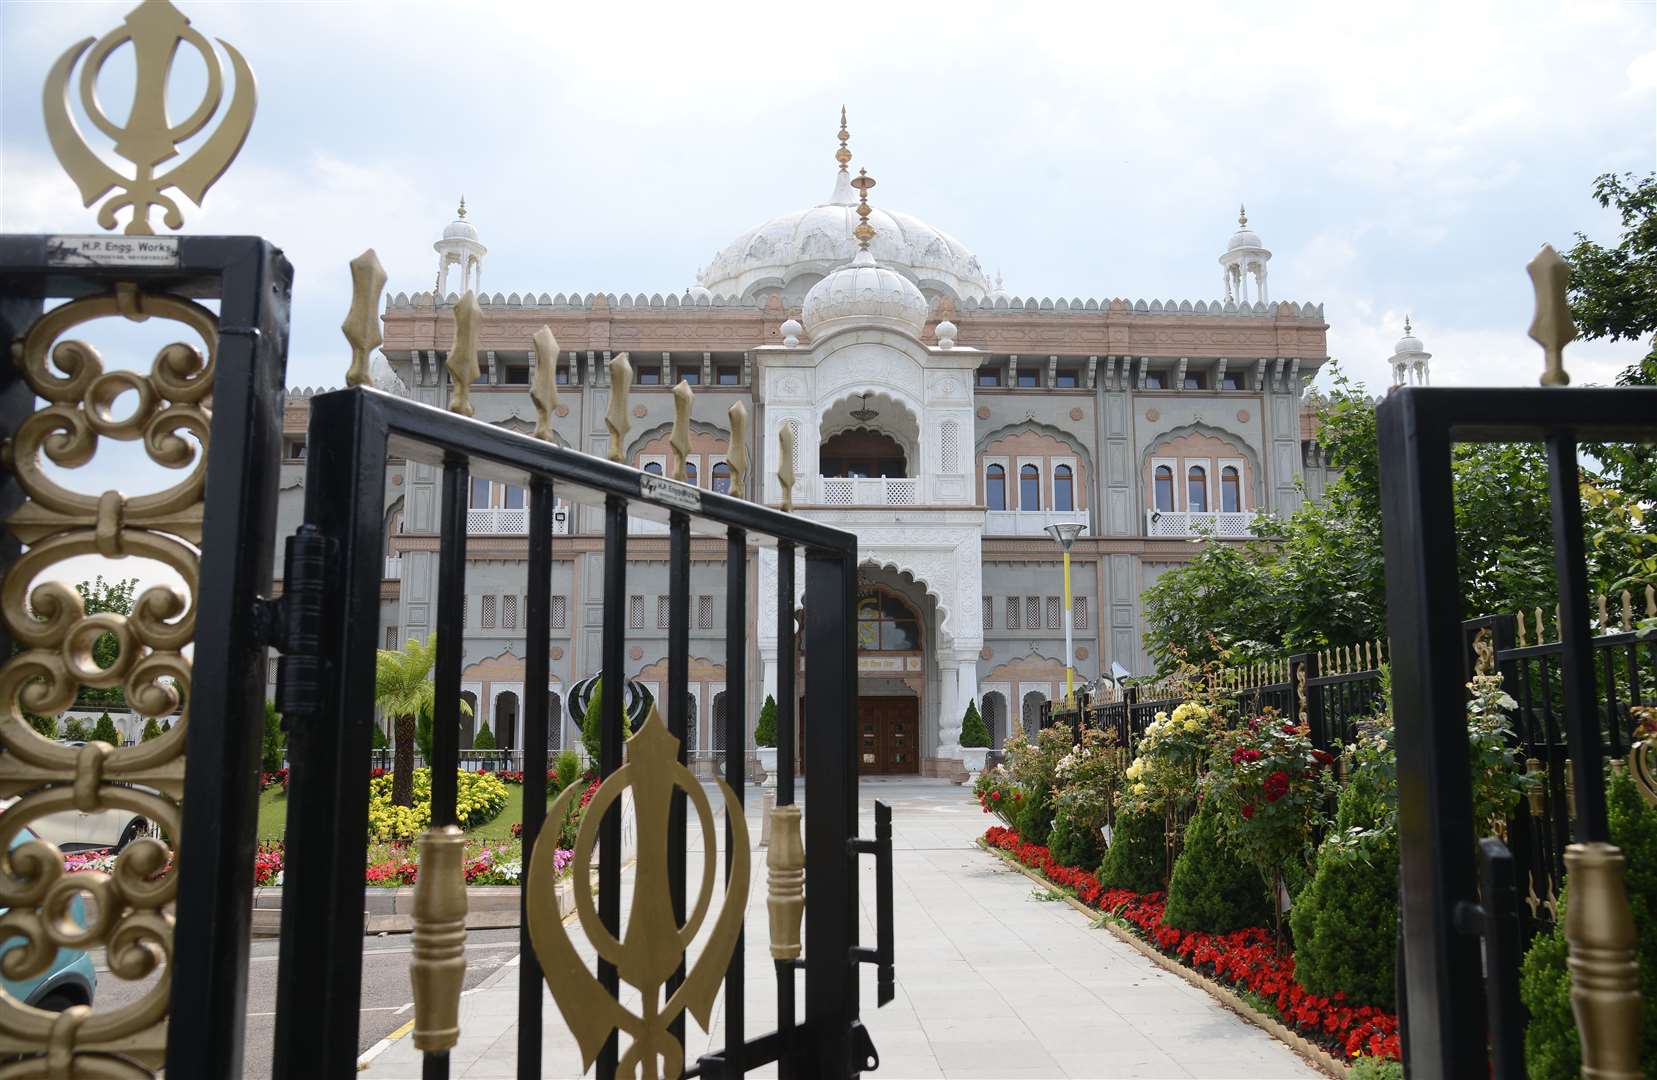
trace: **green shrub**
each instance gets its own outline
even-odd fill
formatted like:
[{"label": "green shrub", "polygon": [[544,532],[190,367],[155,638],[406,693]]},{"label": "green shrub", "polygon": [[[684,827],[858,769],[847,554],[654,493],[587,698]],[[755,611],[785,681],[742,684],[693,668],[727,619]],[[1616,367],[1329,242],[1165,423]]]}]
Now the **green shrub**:
[{"label": "green shrub", "polygon": [[84,719],[72,717],[65,721],[63,731],[63,738],[72,741],[86,742],[92,740],[92,729]]},{"label": "green shrub", "polygon": [[1390,1011],[1395,1008],[1395,963],[1398,917],[1398,848],[1395,840],[1384,832],[1331,837],[1320,849],[1312,882],[1299,894],[1289,915],[1295,944],[1296,978],[1308,991],[1327,997],[1343,991],[1349,1005],[1373,1005]]},{"label": "green shrub", "polygon": [[[268,701],[264,703],[264,715],[261,751],[261,769],[267,772],[275,772],[281,769],[285,754],[285,734],[282,727],[282,719],[272,702]],[[146,742],[151,738],[150,727],[154,720],[145,726],[143,738]]]},{"label": "green shrub", "polygon": [[754,731],[755,746],[766,747],[775,747],[777,736],[777,707],[774,697],[768,694],[761,708]]},{"label": "green shrub", "polygon": [[56,717],[47,717],[28,712],[24,712],[25,717],[34,730],[46,739],[56,739],[58,735],[58,721]]},{"label": "green shrub", "polygon": [[1107,888],[1120,888],[1143,894],[1162,890],[1164,883],[1165,845],[1163,816],[1159,813],[1119,813],[1116,817],[1112,840],[1097,873],[1101,881]]},{"label": "green shrub", "polygon": [[572,749],[564,749],[557,756],[555,763],[555,784],[551,791],[560,792],[578,780],[582,774],[580,759]]},{"label": "green shrub", "polygon": [[389,748],[389,741],[382,726],[376,721],[372,727],[372,748],[376,750],[383,750]]},{"label": "green shrub", "polygon": [[474,738],[473,750],[493,750],[497,749],[496,739],[486,721]]},{"label": "green shrub", "polygon": [[1054,816],[1050,800],[1050,789],[1042,785],[1021,792],[1021,800],[1016,816],[1018,834],[1024,842],[1047,846],[1051,837]]},{"label": "green shrub", "polygon": [[1073,821],[1069,814],[1056,810],[1047,846],[1053,858],[1063,866],[1083,869],[1087,869],[1097,866],[1102,854],[1100,849],[1101,837],[1084,823]]},{"label": "green shrub", "polygon": [[1268,897],[1257,870],[1241,861],[1221,843],[1220,830],[1213,809],[1204,804],[1189,824],[1184,839],[1184,848],[1175,863],[1169,883],[1163,924],[1180,929],[1224,933],[1247,927],[1265,925],[1271,916]]},{"label": "green shrub", "polygon": [[1404,1070],[1401,1062],[1383,1058],[1364,1056],[1353,1060],[1348,1075],[1348,1080],[1404,1080]]},{"label": "green shrub", "polygon": [[[1610,839],[1626,856],[1625,881],[1635,929],[1642,1001],[1641,1059],[1647,1080],[1657,1080],[1657,810],[1645,805],[1626,769],[1613,769],[1606,778]],[[1569,998],[1570,985],[1563,930],[1567,897],[1562,895],[1554,931],[1538,936],[1527,953],[1521,972],[1521,999],[1532,1017],[1526,1031],[1526,1068],[1532,1080],[1563,1080],[1581,1075],[1580,1045]]]},{"label": "green shrub", "polygon": [[980,714],[975,702],[969,702],[964,715],[960,735],[960,746],[968,748],[986,748],[990,746],[990,733]]},{"label": "green shrub", "polygon": [[92,741],[101,741],[117,747],[121,745],[122,739],[109,713],[104,711],[100,716],[92,730],[91,737]]},{"label": "green shrub", "polygon": [[141,732],[140,742],[147,742],[161,737],[163,730],[155,718],[151,717],[146,720]]}]

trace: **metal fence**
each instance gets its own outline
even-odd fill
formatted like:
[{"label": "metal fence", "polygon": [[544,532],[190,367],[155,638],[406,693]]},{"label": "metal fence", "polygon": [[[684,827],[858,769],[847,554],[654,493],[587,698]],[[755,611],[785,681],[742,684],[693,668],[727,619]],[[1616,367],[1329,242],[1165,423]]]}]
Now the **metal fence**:
[{"label": "metal fence", "polygon": [[[1483,617],[1463,622],[1465,679],[1470,680],[1480,664],[1477,644],[1489,641],[1490,660],[1516,704],[1512,717],[1513,743],[1528,773],[1539,778],[1533,791],[1515,807],[1503,831],[1516,865],[1522,936],[1526,943],[1555,924],[1565,870],[1564,855],[1575,816],[1574,787],[1564,728],[1563,646],[1557,635],[1557,621],[1537,612]],[[1305,715],[1314,745],[1325,750],[1353,746],[1362,721],[1384,710],[1383,670],[1391,651],[1379,641],[1284,657],[1211,676],[1240,713],[1256,714],[1269,708],[1284,716]],[[1640,607],[1647,618],[1657,616],[1657,588],[1647,586],[1641,603],[1634,591],[1600,599],[1593,650],[1599,726],[1605,758],[1619,768],[1632,750],[1636,706],[1657,704],[1657,634],[1640,635],[1634,617]],[[1145,729],[1158,713],[1170,711],[1209,686],[1195,680],[1174,678],[1127,686],[1111,701],[1078,693],[1079,708],[1067,710],[1050,703],[1042,708],[1041,727],[1067,723],[1077,741],[1083,728],[1110,730],[1131,759]],[[1336,754],[1336,768],[1344,775],[1346,755]],[[1301,673],[1305,674],[1305,702],[1300,701]]]}]

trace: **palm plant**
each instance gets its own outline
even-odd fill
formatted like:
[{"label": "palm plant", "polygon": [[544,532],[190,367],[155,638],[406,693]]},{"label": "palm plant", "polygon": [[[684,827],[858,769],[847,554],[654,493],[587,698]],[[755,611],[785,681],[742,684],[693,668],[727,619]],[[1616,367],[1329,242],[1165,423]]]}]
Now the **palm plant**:
[{"label": "palm plant", "polygon": [[[414,639],[407,640],[402,650],[379,650],[377,654],[375,702],[394,723],[393,800],[394,805],[407,806],[412,804],[413,757],[417,716],[435,714],[435,685],[430,676],[436,660],[437,636],[433,633],[424,644]],[[471,707],[462,698],[459,711],[464,715],[471,715]]]}]

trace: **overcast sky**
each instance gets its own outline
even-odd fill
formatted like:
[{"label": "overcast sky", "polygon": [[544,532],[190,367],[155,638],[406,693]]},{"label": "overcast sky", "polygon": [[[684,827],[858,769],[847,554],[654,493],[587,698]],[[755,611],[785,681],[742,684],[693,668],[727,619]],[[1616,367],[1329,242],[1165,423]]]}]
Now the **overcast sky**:
[{"label": "overcast sky", "polygon": [[[241,157],[196,210],[183,199],[188,231],[264,235],[285,249],[297,268],[289,385],[339,385],[349,356],[337,329],[349,301],[348,259],[376,247],[396,292],[431,289],[436,267],[432,246],[462,193],[489,252],[483,280],[491,292],[681,292],[727,241],[771,216],[826,200],[832,188],[839,106],[849,107],[854,163],[879,178],[875,202],[919,216],[963,241],[1018,296],[1214,299],[1239,202],[1271,251],[1272,297],[1325,303],[1331,353],[1376,391],[1387,384],[1386,360],[1410,313],[1439,384],[1533,383],[1542,361],[1526,334],[1534,298],[1523,267],[1544,241],[1566,249],[1577,231],[1610,241],[1616,221],[1589,198],[1596,174],[1657,168],[1657,8],[1651,0],[1564,3],[971,4],[799,5],[196,2],[182,4],[202,32],[235,43],[258,75],[259,113]],[[49,65],[72,43],[113,29],[133,3],[0,3],[0,230],[96,232],[43,136],[39,90]],[[1642,348],[1587,342],[1566,352],[1577,381],[1608,381]],[[152,324],[103,339],[143,346],[105,352],[109,365],[147,367],[166,329]],[[99,451],[96,480],[145,489],[130,446]],[[132,75],[121,50],[100,85],[106,111],[123,117]],[[201,65],[185,54],[173,115],[195,108]],[[147,581],[171,577],[127,563]]]},{"label": "overcast sky", "polygon": [[[1598,172],[1651,170],[1657,157],[1657,10],[1651,2],[1448,4],[848,4],[832,19],[817,5],[183,3],[198,29],[238,45],[259,77],[259,114],[241,158],[186,221],[188,231],[262,234],[285,248],[297,268],[290,384],[339,384],[347,359],[337,328],[348,302],[347,260],[369,245],[379,250],[394,292],[431,288],[436,240],[462,192],[489,253],[483,280],[490,291],[681,292],[718,248],[762,219],[828,198],[839,105],[849,108],[854,162],[879,178],[875,201],[919,216],[963,241],[1019,296],[1213,299],[1240,201],[1271,251],[1272,297],[1324,302],[1332,354],[1376,388],[1407,311],[1443,384],[1531,383],[1541,354],[1525,337],[1533,299],[1524,264],[1544,241],[1565,249],[1577,230],[1608,240],[1616,224],[1588,195]],[[47,68],[69,43],[111,29],[132,4],[6,2],[0,12],[0,229],[97,231],[44,140],[38,91]],[[1566,354],[1578,381],[1609,379],[1638,349],[1588,343]],[[113,63],[101,92],[117,118],[128,97]]]}]

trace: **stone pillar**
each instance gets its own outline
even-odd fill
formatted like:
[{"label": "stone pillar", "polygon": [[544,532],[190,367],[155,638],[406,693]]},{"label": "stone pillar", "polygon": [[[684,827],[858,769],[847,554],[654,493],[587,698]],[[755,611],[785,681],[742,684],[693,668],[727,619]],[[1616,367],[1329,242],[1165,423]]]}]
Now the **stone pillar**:
[{"label": "stone pillar", "polygon": [[[979,700],[978,685],[978,658],[974,657],[960,659],[958,666],[958,700],[960,707],[959,711],[963,715],[969,702],[978,703],[980,714],[982,714],[982,705]],[[957,745],[959,742],[959,731],[957,730]]]},{"label": "stone pillar", "polygon": [[941,652],[938,657],[939,679],[937,738],[934,754],[937,759],[960,758],[959,742],[961,718],[964,707],[959,698],[959,684],[958,661],[952,652]]}]

